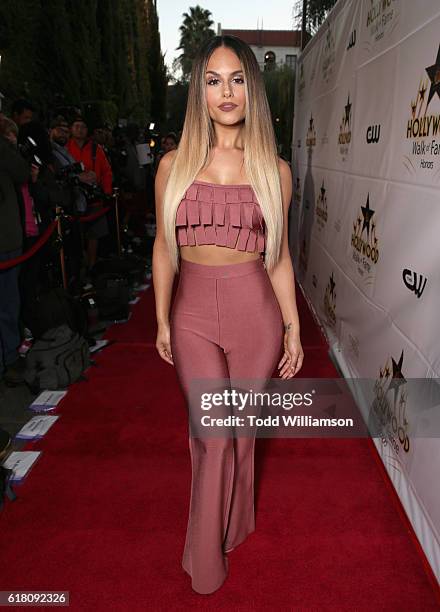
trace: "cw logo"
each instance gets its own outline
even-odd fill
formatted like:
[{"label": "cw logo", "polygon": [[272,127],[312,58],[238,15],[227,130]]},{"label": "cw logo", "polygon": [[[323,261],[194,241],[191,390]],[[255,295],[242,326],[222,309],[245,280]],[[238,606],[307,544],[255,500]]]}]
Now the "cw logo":
[{"label": "cw logo", "polygon": [[426,286],[427,278],[408,269],[404,269],[402,273],[403,281],[405,285],[408,289],[412,291],[416,294],[417,298],[420,298],[422,295]]},{"label": "cw logo", "polygon": [[347,51],[354,47],[356,43],[356,29],[352,31],[350,37],[347,47]]},{"label": "cw logo", "polygon": [[380,140],[380,135],[381,127],[379,123],[378,125],[372,125],[367,128],[366,139],[368,144],[372,143],[376,143]]}]

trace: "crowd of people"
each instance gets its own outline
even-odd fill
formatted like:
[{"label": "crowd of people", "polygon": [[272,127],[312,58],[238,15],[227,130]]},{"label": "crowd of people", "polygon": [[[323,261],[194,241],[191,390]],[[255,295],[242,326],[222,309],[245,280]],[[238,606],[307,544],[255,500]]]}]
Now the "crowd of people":
[{"label": "crowd of people", "polygon": [[154,177],[160,157],[169,150],[177,147],[177,137],[173,132],[165,135],[156,147],[150,147],[150,134],[135,123],[113,127],[104,122],[91,122],[77,110],[63,113],[56,112],[47,126],[37,119],[36,109],[30,101],[22,99],[14,102],[8,114],[0,112],[0,379],[13,386],[19,378],[20,348],[27,335],[32,334],[35,300],[47,284],[51,266],[57,259],[55,244],[58,233],[28,258],[15,263],[16,259],[30,252],[56,218],[61,220],[63,249],[66,254],[68,290],[75,291],[93,282],[91,272],[99,257],[114,246],[114,197],[117,187],[120,224],[123,229],[145,226],[146,219],[154,213]]}]

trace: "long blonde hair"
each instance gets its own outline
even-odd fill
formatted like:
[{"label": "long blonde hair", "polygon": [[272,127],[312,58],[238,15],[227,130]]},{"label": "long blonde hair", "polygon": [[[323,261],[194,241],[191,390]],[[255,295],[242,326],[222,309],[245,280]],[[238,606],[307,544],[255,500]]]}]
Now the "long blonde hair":
[{"label": "long blonde hair", "polygon": [[266,241],[264,261],[269,271],[278,261],[282,239],[283,219],[283,207],[277,148],[270,110],[260,69],[254,53],[248,45],[236,36],[214,36],[202,45],[193,64],[190,81],[186,113],[181,138],[171,166],[163,200],[164,233],[169,248],[172,264],[176,273],[179,268],[179,251],[176,239],[175,224],[177,208],[186,191],[208,161],[210,151],[215,142],[215,132],[206,102],[205,83],[206,68],[210,57],[214,50],[221,46],[231,48],[240,60],[244,75],[246,100],[243,132],[244,148],[244,167],[249,183],[253,187],[264,217],[266,226]]}]

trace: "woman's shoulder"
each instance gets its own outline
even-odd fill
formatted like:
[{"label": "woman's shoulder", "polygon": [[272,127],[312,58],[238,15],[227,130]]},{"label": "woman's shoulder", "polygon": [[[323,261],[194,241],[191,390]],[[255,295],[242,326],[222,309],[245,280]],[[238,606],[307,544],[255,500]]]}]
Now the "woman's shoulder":
[{"label": "woman's shoulder", "polygon": [[280,176],[281,183],[285,188],[289,188],[292,182],[292,170],[290,165],[287,161],[280,157],[278,157],[278,164]]},{"label": "woman's shoulder", "polygon": [[285,160],[280,157],[278,159],[279,170],[280,176],[281,188],[283,196],[283,201],[287,207],[290,203],[293,187],[292,172],[290,164]]},{"label": "woman's shoulder", "polygon": [[178,150],[174,149],[169,151],[161,156],[159,163],[164,170],[169,170],[176,154]]},{"label": "woman's shoulder", "polygon": [[171,150],[163,155],[159,160],[156,171],[155,178],[155,182],[163,185],[164,189],[170,172],[172,163],[175,156],[176,150]]},{"label": "woman's shoulder", "polygon": [[278,157],[278,164],[279,170],[281,177],[285,176],[287,174],[291,175],[291,167],[289,163],[287,161],[280,157]]}]

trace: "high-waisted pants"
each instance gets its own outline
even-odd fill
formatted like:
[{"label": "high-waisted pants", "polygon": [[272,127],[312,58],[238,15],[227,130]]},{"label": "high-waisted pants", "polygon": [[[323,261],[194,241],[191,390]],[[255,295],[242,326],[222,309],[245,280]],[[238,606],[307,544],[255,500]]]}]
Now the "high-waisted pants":
[{"label": "high-waisted pants", "polygon": [[[195,263],[181,259],[179,281],[170,318],[171,349],[178,379],[188,402],[191,379],[270,379],[283,353],[284,326],[281,311],[261,256],[260,258],[242,263],[214,266]],[[221,586],[228,574],[228,560],[225,553],[239,544],[255,529],[254,506],[254,458],[255,436],[245,437],[234,436],[201,438],[189,435],[192,477],[189,516],[182,565],[192,579],[192,589],[199,593],[211,593]]]}]

